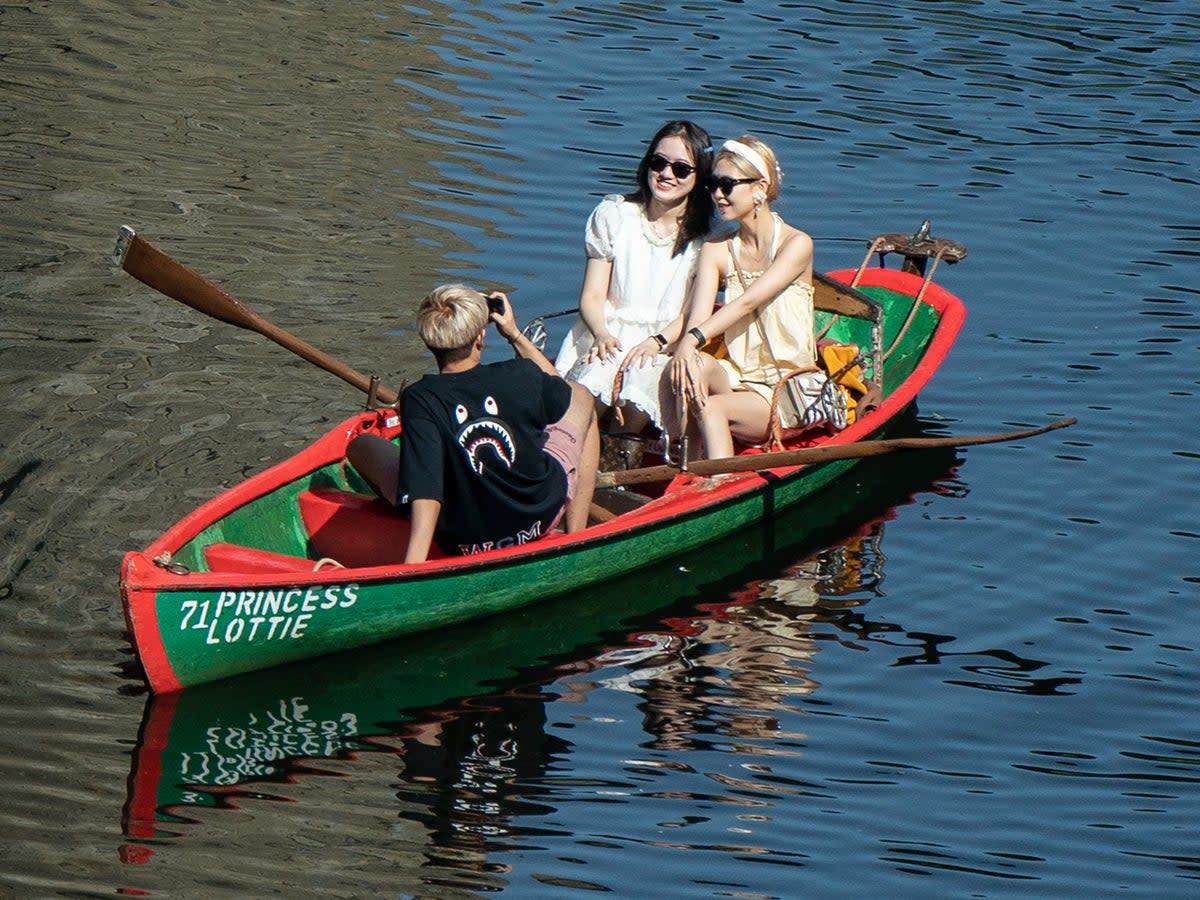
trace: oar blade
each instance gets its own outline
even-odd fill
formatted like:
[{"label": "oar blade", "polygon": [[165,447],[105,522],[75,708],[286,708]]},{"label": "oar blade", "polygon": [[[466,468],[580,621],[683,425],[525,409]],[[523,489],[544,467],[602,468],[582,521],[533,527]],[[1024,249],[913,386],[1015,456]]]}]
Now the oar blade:
[{"label": "oar blade", "polygon": [[263,333],[266,328],[266,322],[217,285],[171,257],[128,227],[123,225],[113,257],[124,271],[148,286],[211,317],[235,326]]},{"label": "oar blade", "polygon": [[261,317],[213,282],[197,273],[137,234],[131,227],[122,226],[113,255],[113,263],[138,280],[157,291],[219,321],[256,332],[386,404],[394,402],[398,396],[394,391],[374,384],[370,378]]}]

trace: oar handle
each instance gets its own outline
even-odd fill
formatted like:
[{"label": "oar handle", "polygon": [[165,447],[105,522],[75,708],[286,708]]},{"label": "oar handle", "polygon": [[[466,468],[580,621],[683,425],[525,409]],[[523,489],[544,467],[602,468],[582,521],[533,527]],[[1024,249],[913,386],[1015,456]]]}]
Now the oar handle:
[{"label": "oar handle", "polygon": [[[129,274],[150,287],[202,313],[226,323],[258,333],[352,385],[365,393],[371,392],[371,378],[276,326],[253,311],[216,284],[178,261],[127,226],[121,226],[113,261]],[[398,395],[387,388],[377,387],[376,395],[383,404],[394,403]]]},{"label": "oar handle", "polygon": [[[961,447],[1025,439],[1073,425],[1077,420],[1071,416],[1038,428],[994,434],[870,440],[765,453],[695,461],[689,464],[687,474],[702,476],[816,464],[845,459],[870,457],[904,450]],[[639,483],[667,481],[682,473],[678,466],[658,466],[598,473],[596,487],[608,487]]]}]

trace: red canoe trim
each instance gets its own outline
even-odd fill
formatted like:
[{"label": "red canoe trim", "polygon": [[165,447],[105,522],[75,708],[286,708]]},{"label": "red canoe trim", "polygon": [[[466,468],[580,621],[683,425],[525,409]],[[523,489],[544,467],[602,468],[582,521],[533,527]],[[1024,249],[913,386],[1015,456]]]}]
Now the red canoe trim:
[{"label": "red canoe trim", "polygon": [[[130,777],[129,796],[123,815],[123,831],[127,838],[153,838],[157,831],[158,787],[162,780],[163,762],[162,754],[168,745],[170,731],[179,694],[174,693],[150,700],[150,711],[138,741],[138,747]],[[147,860],[135,859],[139,864]]]},{"label": "red canoe trim", "polygon": [[155,606],[156,594],[152,589],[143,589],[133,585],[147,581],[145,568],[157,569],[151,560],[142,553],[131,552],[124,558],[121,577],[121,588],[126,621],[146,678],[153,693],[167,693],[180,690],[183,686],[175,674],[167,656],[159,631]]}]

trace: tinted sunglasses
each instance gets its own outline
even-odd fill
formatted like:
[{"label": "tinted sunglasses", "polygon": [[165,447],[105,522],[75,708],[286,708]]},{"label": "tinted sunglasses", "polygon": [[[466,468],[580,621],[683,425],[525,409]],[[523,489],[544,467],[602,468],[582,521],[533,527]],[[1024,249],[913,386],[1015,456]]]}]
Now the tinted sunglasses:
[{"label": "tinted sunglasses", "polygon": [[649,162],[649,168],[656,173],[660,173],[669,167],[675,178],[682,180],[691,176],[695,171],[695,167],[691,165],[681,162],[668,160],[666,157],[656,153],[651,158]]},{"label": "tinted sunglasses", "polygon": [[720,192],[724,197],[728,198],[737,185],[753,183],[762,180],[756,177],[733,178],[726,176],[720,177],[714,177],[709,179],[706,186],[709,193]]}]

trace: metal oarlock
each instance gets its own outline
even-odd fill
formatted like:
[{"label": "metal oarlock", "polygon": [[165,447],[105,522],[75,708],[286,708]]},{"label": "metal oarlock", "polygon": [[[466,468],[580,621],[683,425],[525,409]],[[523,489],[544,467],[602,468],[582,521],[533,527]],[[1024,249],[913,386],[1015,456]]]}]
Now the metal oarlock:
[{"label": "metal oarlock", "polygon": [[539,351],[544,351],[548,338],[548,332],[545,326],[546,320],[574,314],[578,312],[577,306],[572,308],[550,313],[539,315],[530,320],[522,331]]}]

